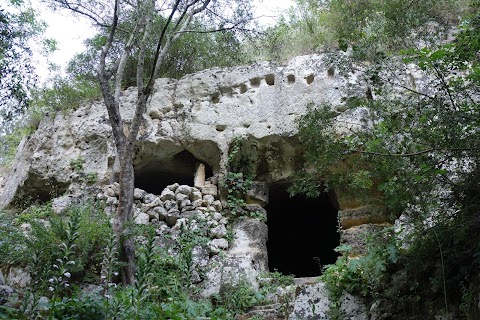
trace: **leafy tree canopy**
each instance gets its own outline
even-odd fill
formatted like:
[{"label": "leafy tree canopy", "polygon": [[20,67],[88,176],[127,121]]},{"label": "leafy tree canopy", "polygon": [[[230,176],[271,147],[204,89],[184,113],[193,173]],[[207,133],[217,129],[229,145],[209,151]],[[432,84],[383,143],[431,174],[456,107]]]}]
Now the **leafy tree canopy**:
[{"label": "leafy tree canopy", "polygon": [[7,123],[13,120],[20,114],[25,111],[28,106],[30,88],[35,84],[36,77],[33,65],[31,59],[32,52],[30,46],[29,40],[38,37],[45,28],[45,24],[39,21],[35,12],[32,8],[26,5],[20,0],[12,0],[0,4],[0,120],[0,127],[3,127],[0,132],[5,131]]},{"label": "leafy tree canopy", "polygon": [[[478,129],[480,125],[479,91],[480,13],[479,1],[471,1],[467,7],[440,7],[462,13],[454,18],[455,27],[450,29],[447,37],[437,37],[434,42],[427,23],[435,17],[448,17],[430,1],[418,1],[426,14],[417,17],[406,8],[396,10],[402,19],[397,21],[393,15],[380,14],[385,23],[377,24],[374,33],[369,27],[379,13],[364,0],[365,6],[358,7],[346,1],[330,1],[331,9],[346,10],[344,17],[338,20],[336,38],[339,44],[327,56],[327,65],[333,65],[347,77],[355,73],[358,79],[357,86],[363,89],[345,97],[345,105],[336,110],[329,105],[310,107],[308,114],[299,119],[299,136],[304,147],[307,168],[291,191],[315,195],[324,188],[335,189],[339,196],[388,207],[392,222],[401,216],[403,223],[398,226],[409,227],[397,239],[402,245],[409,244],[410,250],[402,252],[398,260],[387,262],[384,256],[367,257],[367,262],[382,266],[382,275],[372,283],[361,284],[365,294],[388,300],[401,295],[402,299],[390,304],[403,317],[412,318],[412,314],[405,315],[407,305],[416,308],[413,317],[424,318],[430,316],[427,310],[440,307],[458,317],[469,319],[476,306],[473,296],[478,296],[480,285],[477,279],[480,262],[478,258],[478,239],[468,236],[479,232],[478,213],[480,203],[477,192],[480,181],[480,138]],[[388,282],[389,272],[395,272],[401,263],[408,280],[404,285]],[[369,271],[347,263],[344,272],[353,272],[351,284],[358,280],[362,283],[362,275]],[[405,42],[394,37],[394,29],[408,36]],[[393,1],[381,1],[385,6],[402,5]],[[361,121],[351,124],[360,114]],[[444,20],[448,28],[452,20]]]},{"label": "leafy tree canopy", "polygon": [[[208,68],[230,66],[248,62],[242,54],[242,48],[238,30],[225,30],[221,32],[205,32],[207,26],[198,19],[192,23],[188,31],[172,45],[165,57],[165,62],[159,71],[158,77],[179,78],[184,75]],[[101,48],[106,38],[106,30],[102,30],[98,35],[86,41],[86,50],[73,58],[68,65],[67,72],[72,78],[96,81],[95,71],[98,67],[97,53]],[[145,63],[147,75],[150,72],[156,47],[155,42],[167,18],[161,15],[156,15],[151,29],[157,31],[152,33],[147,43]],[[135,58],[138,54],[138,50],[134,49],[130,55],[127,62],[123,87],[135,86],[136,66]],[[128,33],[118,32],[113,46],[122,47],[128,40]],[[129,21],[126,21],[121,27],[128,28]],[[214,25],[209,29],[215,29]]]}]

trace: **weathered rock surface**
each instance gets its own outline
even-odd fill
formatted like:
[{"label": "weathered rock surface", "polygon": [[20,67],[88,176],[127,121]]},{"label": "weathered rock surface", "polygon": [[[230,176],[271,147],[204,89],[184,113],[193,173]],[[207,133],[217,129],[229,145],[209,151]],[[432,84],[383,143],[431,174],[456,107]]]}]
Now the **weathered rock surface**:
[{"label": "weathered rock surface", "polygon": [[321,282],[318,282],[313,284],[309,284],[299,287],[299,292],[295,300],[293,312],[290,314],[289,319],[296,320],[312,320],[329,319],[328,315],[330,302],[325,284]]},{"label": "weathered rock surface", "polygon": [[237,222],[233,227],[233,232],[234,236],[232,248],[227,251],[221,258],[217,256],[211,260],[206,276],[207,279],[203,287],[202,296],[207,297],[219,292],[224,285],[229,284],[235,284],[241,281],[246,281],[257,291],[259,287],[257,278],[259,274],[268,270],[268,256],[266,246],[268,234],[267,226],[259,220],[247,218]]},{"label": "weathered rock surface", "polygon": [[375,224],[368,223],[355,226],[347,229],[341,230],[341,244],[347,244],[351,246],[351,250],[349,254],[352,257],[354,257],[365,254],[367,249],[367,241],[368,235],[381,230],[390,225],[388,224]]},{"label": "weathered rock surface", "polygon": [[[136,181],[147,180],[160,192],[136,188],[134,193],[135,205],[134,221],[138,224],[151,224],[156,227],[157,245],[167,249],[172,256],[178,254],[178,240],[182,232],[200,229],[208,239],[207,245],[195,247],[193,254],[192,282],[201,286],[202,296],[207,297],[219,292],[224,284],[244,279],[258,290],[258,274],[268,270],[268,257],[266,245],[268,234],[267,225],[260,220],[247,218],[231,225],[222,211],[220,176],[224,173],[232,143],[237,136],[246,137],[239,153],[254,161],[249,166],[257,181],[245,196],[248,204],[245,210],[266,216],[265,205],[269,203],[268,182],[291,180],[302,164],[296,133],[295,120],[306,112],[308,103],[329,103],[338,107],[346,93],[343,81],[327,72],[328,67],[323,65],[321,55],[295,57],[288,64],[262,63],[250,66],[221,69],[216,68],[185,76],[179,80],[169,79],[158,79],[140,130],[135,158]],[[65,191],[81,191],[90,183],[102,189],[96,197],[105,201],[107,215],[116,211],[119,190],[117,181],[116,152],[107,114],[102,101],[92,101],[71,112],[47,115],[33,134],[24,138],[20,145],[10,173],[0,178],[0,208],[7,206],[15,199],[33,198],[44,201],[52,199],[55,211],[62,214],[71,200],[69,196],[54,198]],[[326,290],[322,282],[301,286],[290,319],[326,319],[329,302]],[[350,228],[342,234],[343,242],[356,241],[356,230],[363,231],[362,223],[377,222],[364,217],[362,212],[350,212],[344,221]],[[127,124],[131,120],[135,105],[136,88],[129,88],[122,93],[121,113]],[[345,115],[350,126],[344,130],[368,128],[369,124],[360,119],[367,112],[363,109]],[[29,279],[13,275],[7,275],[17,287],[25,286]],[[359,315],[354,319],[363,319],[363,309],[350,307],[345,310],[355,309]],[[165,177],[186,178],[190,182],[170,181]]]},{"label": "weathered rock surface", "polygon": [[31,277],[28,271],[22,268],[11,266],[13,267],[8,267],[4,270],[0,272],[0,279],[4,279],[0,283],[15,288],[27,288],[31,281]]},{"label": "weathered rock surface", "polygon": [[15,289],[9,286],[5,285],[0,285],[0,305],[4,304],[7,301],[8,297],[15,293]]},{"label": "weathered rock surface", "polygon": [[[315,282],[297,286],[297,295],[294,302],[294,308],[288,319],[295,320],[313,320],[330,319],[330,299],[326,285],[322,282]],[[338,311],[340,314],[342,319],[347,319],[364,320],[368,319],[368,312],[364,301],[363,301],[358,297],[346,293],[340,298]]]},{"label": "weathered rock surface", "polygon": [[[295,118],[305,113],[307,104],[329,102],[338,106],[343,95],[341,81],[329,75],[319,55],[296,57],[287,64],[262,63],[250,66],[222,69],[214,68],[183,77],[179,80],[169,79],[157,79],[138,138],[138,147],[135,162],[137,173],[154,167],[159,168],[166,174],[182,172],[193,177],[197,163],[182,163],[178,156],[185,150],[195,160],[205,163],[217,174],[225,164],[230,144],[235,137],[241,135],[248,137],[252,148],[257,150],[266,178],[273,180],[284,179],[294,174],[296,165]],[[50,199],[54,188],[65,191],[73,180],[78,180],[81,175],[71,164],[76,161],[82,161],[82,173],[94,173],[98,183],[114,182],[115,148],[106,110],[101,100],[85,104],[72,112],[51,114],[41,121],[36,132],[24,139],[20,145],[9,176],[3,183],[3,191],[0,195],[0,207],[5,207],[15,198],[27,196]],[[127,123],[132,116],[136,92],[133,87],[122,92],[121,113]]]}]

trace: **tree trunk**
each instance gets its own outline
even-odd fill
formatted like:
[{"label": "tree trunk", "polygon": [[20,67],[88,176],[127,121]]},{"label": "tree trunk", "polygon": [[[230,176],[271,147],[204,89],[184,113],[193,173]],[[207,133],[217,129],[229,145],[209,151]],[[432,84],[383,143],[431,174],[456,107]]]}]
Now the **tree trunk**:
[{"label": "tree trunk", "polygon": [[134,171],[131,154],[119,154],[121,166],[119,184],[119,201],[114,226],[114,231],[117,237],[118,242],[120,246],[120,255],[119,259],[122,263],[122,284],[133,285],[135,281],[136,266],[135,259],[134,242],[130,232],[131,228],[129,223],[133,221],[134,177]]}]

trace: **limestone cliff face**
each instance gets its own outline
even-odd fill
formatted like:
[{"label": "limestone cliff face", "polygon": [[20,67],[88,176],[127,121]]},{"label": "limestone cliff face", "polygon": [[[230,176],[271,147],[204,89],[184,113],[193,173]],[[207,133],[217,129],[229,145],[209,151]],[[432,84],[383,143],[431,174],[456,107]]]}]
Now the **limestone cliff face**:
[{"label": "limestone cliff face", "polygon": [[[206,272],[195,279],[205,296],[218,293],[226,279],[234,280],[244,275],[255,288],[261,284],[256,282],[259,274],[269,268],[267,241],[270,227],[276,229],[275,223],[269,226],[257,218],[230,221],[222,215],[220,176],[224,174],[233,143],[237,137],[243,137],[239,152],[242,156],[242,169],[247,169],[256,181],[246,195],[246,210],[267,215],[265,207],[269,202],[269,192],[283,190],[303,165],[302,154],[296,135],[296,119],[305,113],[309,104],[328,103],[341,110],[342,98],[348,96],[352,81],[360,93],[366,91],[351,78],[347,84],[324,64],[320,55],[299,56],[282,65],[267,63],[224,69],[210,69],[179,79],[158,79],[139,132],[135,160],[135,224],[153,224],[157,231],[159,246],[174,238],[188,217],[207,219],[209,246],[195,253],[196,264]],[[37,130],[20,143],[11,171],[6,175],[0,174],[0,209],[9,205],[14,201],[31,198],[43,201],[53,199],[52,208],[58,214],[71,203],[70,194],[92,184],[102,188],[96,198],[106,201],[106,214],[114,212],[118,194],[114,189],[116,178],[116,152],[108,117],[102,101],[92,101],[71,112],[47,115],[40,123]],[[383,211],[356,203],[352,204],[329,196],[322,200],[321,206],[332,207],[334,216],[330,226],[336,235],[338,216],[344,229],[341,235],[342,242],[356,243],[356,229],[365,230],[384,221]],[[284,292],[289,295],[299,294],[290,300],[294,303],[292,319],[320,319],[328,308],[328,299],[322,284],[309,288],[306,284],[298,290]],[[368,110],[360,109],[342,113],[337,126],[338,132],[367,128],[368,124],[361,118],[368,118]],[[135,108],[136,88],[129,88],[122,93],[121,111],[126,131]],[[290,224],[299,224],[297,211],[306,211],[304,202],[295,202],[295,207],[282,208],[287,214],[280,224],[287,240],[291,233]],[[226,226],[231,223],[232,243],[227,242]],[[365,311],[356,308],[358,315],[346,318],[365,319]],[[275,201],[289,196],[270,197]],[[54,198],[68,190],[69,194]],[[315,312],[311,307],[314,303],[317,307]],[[326,224],[328,220],[314,223]]]},{"label": "limestone cliff face", "polygon": [[[339,106],[345,85],[328,71],[319,55],[296,57],[284,65],[269,63],[223,69],[211,69],[185,76],[179,80],[158,78],[138,138],[138,146],[135,162],[136,173],[140,180],[154,171],[162,176],[193,176],[195,161],[203,162],[210,167],[213,174],[221,173],[224,168],[232,140],[238,136],[246,137],[250,148],[256,150],[258,169],[255,173],[266,181],[276,181],[289,178],[294,174],[297,163],[298,146],[295,140],[295,118],[305,113],[307,104],[329,102]],[[114,181],[115,163],[115,148],[106,111],[102,101],[92,101],[71,112],[51,114],[42,120],[36,132],[24,139],[18,148],[17,155],[10,173],[3,183],[3,191],[0,195],[0,207],[6,207],[13,199],[27,196],[48,199],[48,194],[54,189],[66,190],[78,174],[70,163],[81,159],[83,172],[96,174],[98,184]],[[132,118],[136,94],[135,87],[123,91],[121,110],[126,124]]]}]

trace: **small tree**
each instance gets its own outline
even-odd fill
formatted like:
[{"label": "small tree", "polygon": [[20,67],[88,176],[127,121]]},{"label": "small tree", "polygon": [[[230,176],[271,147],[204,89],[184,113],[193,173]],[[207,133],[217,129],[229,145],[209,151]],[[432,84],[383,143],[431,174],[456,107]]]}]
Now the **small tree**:
[{"label": "small tree", "polygon": [[[28,95],[29,87],[35,83],[35,74],[31,59],[31,49],[28,40],[35,39],[45,28],[44,24],[37,19],[36,12],[30,7],[23,4],[23,1],[9,1],[0,5],[0,133],[4,133],[8,127],[6,124],[18,117],[18,115],[24,112],[28,105]],[[6,8],[10,8],[7,12]]]},{"label": "small tree", "polygon": [[[152,0],[116,0],[112,5],[110,1],[94,0],[86,1],[76,0],[53,0],[54,7],[68,9],[75,13],[89,18],[96,27],[107,29],[108,35],[102,39],[102,47],[98,57],[99,65],[97,72],[101,90],[110,121],[117,152],[117,160],[119,164],[119,203],[113,227],[120,246],[120,260],[124,263],[122,280],[124,284],[134,284],[135,262],[134,244],[129,232],[128,223],[133,219],[134,171],[133,162],[136,140],[147,106],[147,102],[152,93],[155,80],[170,48],[182,35],[194,31],[189,29],[195,20],[204,22],[204,29],[200,31],[196,28],[195,33],[210,33],[244,28],[249,21],[251,12],[248,0],[233,1],[191,0],[156,1]],[[136,60],[136,75],[137,95],[135,112],[132,120],[127,125],[123,120],[120,111],[121,104],[120,96],[128,58]],[[155,33],[159,35],[155,40],[155,52],[150,67],[146,67],[146,51],[152,40],[151,36]],[[157,33],[151,28],[154,17],[159,14],[166,16]],[[120,47],[114,47],[113,43],[117,33],[126,33],[128,40]],[[132,52],[136,52],[136,56],[132,58]]]}]

